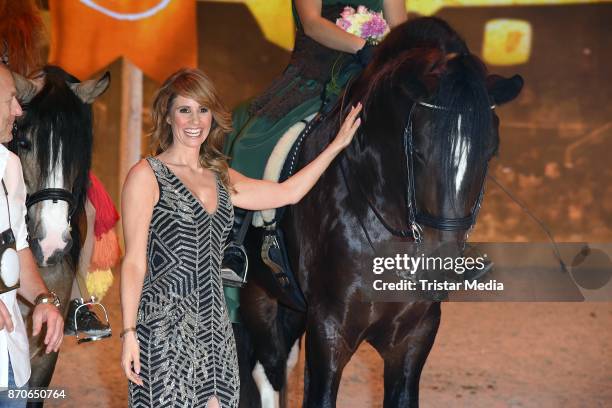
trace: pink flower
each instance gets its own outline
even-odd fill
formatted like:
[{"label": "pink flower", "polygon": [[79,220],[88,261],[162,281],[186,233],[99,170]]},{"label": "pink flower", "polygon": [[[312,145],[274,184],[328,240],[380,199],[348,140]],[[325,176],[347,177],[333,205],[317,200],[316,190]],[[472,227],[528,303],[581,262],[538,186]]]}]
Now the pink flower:
[{"label": "pink flower", "polygon": [[353,7],[346,6],[342,12],[340,13],[341,17],[346,19],[348,17],[355,14],[355,9],[351,8]]},{"label": "pink flower", "polygon": [[385,32],[387,26],[385,20],[378,18],[372,18],[372,19],[364,23],[361,28],[362,32],[362,38],[371,38],[376,39],[382,36]]},{"label": "pink flower", "polygon": [[336,25],[343,29],[345,31],[346,31],[350,28],[351,24],[351,22],[343,18],[340,18],[336,20]]},{"label": "pink flower", "polygon": [[359,14],[367,14],[369,11],[365,6],[361,5],[359,7],[358,5],[357,12]]}]

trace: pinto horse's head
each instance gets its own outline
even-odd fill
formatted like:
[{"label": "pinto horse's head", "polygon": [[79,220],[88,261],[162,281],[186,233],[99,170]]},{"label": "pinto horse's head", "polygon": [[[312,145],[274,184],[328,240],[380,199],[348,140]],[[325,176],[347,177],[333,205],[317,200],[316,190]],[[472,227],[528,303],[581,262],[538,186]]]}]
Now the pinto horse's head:
[{"label": "pinto horse's head", "polygon": [[457,243],[459,249],[467,238],[467,232],[474,223],[481,198],[489,160],[496,154],[499,143],[496,107],[515,98],[522,88],[523,80],[518,75],[508,79],[488,74],[485,65],[467,50],[463,41],[444,21],[434,18],[423,18],[408,23],[392,31],[360,78],[355,83],[347,95],[353,104],[360,100],[364,103],[364,123],[356,139],[356,147],[348,155],[360,161],[359,176],[370,188],[372,205],[377,206],[386,218],[387,223],[405,231],[410,229],[424,241]]},{"label": "pinto horse's head", "polygon": [[72,250],[73,258],[78,258],[78,245],[73,246],[77,233],[77,228],[72,229],[71,224],[73,216],[82,210],[85,202],[92,151],[92,115],[91,102],[106,90],[109,84],[108,72],[100,79],[81,82],[58,67],[47,66],[36,80],[27,79],[14,74],[19,99],[24,109],[24,114],[17,124],[16,133],[11,146],[21,160],[28,197],[27,203],[28,227],[31,248],[40,266],[47,266],[59,262]]}]

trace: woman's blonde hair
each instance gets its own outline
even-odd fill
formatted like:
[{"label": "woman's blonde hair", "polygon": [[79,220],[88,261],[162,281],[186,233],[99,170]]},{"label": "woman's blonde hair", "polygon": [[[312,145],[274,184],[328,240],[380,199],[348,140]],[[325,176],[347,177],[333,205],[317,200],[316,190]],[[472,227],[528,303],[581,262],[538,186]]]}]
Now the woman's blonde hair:
[{"label": "woman's blonde hair", "polygon": [[201,166],[217,173],[226,188],[230,188],[229,181],[227,156],[222,153],[225,136],[231,129],[231,115],[220,100],[210,79],[201,70],[184,68],[171,75],[162,85],[155,95],[152,114],[153,126],[151,137],[155,153],[159,154],[169,148],[173,141],[172,129],[167,119],[175,99],[179,95],[191,99],[210,110],[213,118],[209,134],[201,146],[199,156]]}]

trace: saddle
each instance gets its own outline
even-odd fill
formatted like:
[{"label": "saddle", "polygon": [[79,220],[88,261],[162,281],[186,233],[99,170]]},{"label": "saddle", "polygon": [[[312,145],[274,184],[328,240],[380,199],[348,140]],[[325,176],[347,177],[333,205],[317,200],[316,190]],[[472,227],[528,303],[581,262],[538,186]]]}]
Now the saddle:
[{"label": "saddle", "polygon": [[[271,272],[272,279],[266,279],[266,289],[282,303],[299,311],[306,311],[306,301],[290,265],[283,233],[279,226],[286,209],[282,207],[277,209],[249,212],[236,211],[234,230],[234,240],[227,246],[231,250],[225,252],[221,270],[226,270],[225,277],[230,276],[226,271],[231,268],[240,278],[233,280],[245,283],[248,263],[243,245],[246,232],[245,226],[250,224],[254,227],[262,229],[262,245],[259,252],[261,259]],[[320,117],[313,114],[293,125],[278,142],[275,146],[265,168],[263,179],[274,181],[283,181],[290,177],[296,170],[298,155],[303,141],[320,121]],[[224,279],[224,286],[243,286],[233,283],[229,280]]]}]

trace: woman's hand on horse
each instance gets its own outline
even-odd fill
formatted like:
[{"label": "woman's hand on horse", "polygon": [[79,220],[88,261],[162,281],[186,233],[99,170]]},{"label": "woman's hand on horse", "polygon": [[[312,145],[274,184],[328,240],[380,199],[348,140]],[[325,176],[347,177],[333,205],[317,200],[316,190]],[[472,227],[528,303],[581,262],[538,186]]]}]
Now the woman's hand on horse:
[{"label": "woman's hand on horse", "polygon": [[7,329],[8,332],[12,332],[14,329],[14,327],[11,316],[8,310],[2,300],[0,300],[0,330]]},{"label": "woman's hand on horse", "polygon": [[358,116],[362,109],[362,104],[358,103],[357,105],[352,107],[349,113],[345,119],[336,137],[332,143],[336,145],[341,149],[342,149],[348,146],[361,123],[361,118]]},{"label": "woman's hand on horse", "polygon": [[38,335],[41,331],[43,323],[47,323],[47,328],[44,343],[46,346],[46,353],[57,352],[63,339],[63,334],[64,324],[63,319],[59,310],[54,304],[39,304],[34,309],[32,317],[33,327],[33,336]]},{"label": "woman's hand on horse", "polygon": [[143,386],[143,382],[139,374],[141,369],[139,355],[139,345],[136,337],[136,333],[132,331],[125,334],[123,338],[123,348],[121,365],[128,380],[138,385]]}]

